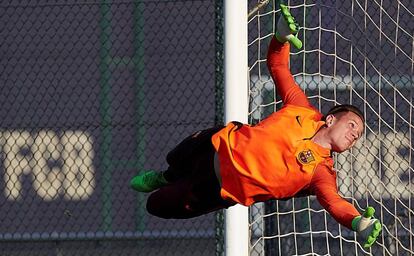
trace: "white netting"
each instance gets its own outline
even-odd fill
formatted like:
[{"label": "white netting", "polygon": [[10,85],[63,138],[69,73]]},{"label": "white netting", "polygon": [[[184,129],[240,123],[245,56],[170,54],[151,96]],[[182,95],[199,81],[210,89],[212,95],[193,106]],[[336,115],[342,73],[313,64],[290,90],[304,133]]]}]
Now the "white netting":
[{"label": "white netting", "polygon": [[[313,103],[323,113],[336,104],[350,103],[360,107],[366,118],[366,131],[364,136],[350,152],[335,156],[335,166],[338,172],[339,193],[353,203],[361,213],[369,204],[376,209],[375,215],[383,224],[383,233],[369,251],[356,242],[355,233],[341,226],[322,208],[314,197],[259,203],[250,208],[251,255],[414,255],[414,205],[413,122],[413,99],[414,95],[413,66],[414,2],[410,0],[377,0],[305,1],[287,1],[301,28],[299,35],[305,46],[299,51],[292,49],[291,60],[291,71],[297,81]],[[250,107],[249,120],[253,125],[281,106],[266,66],[266,52],[279,14],[277,1],[270,1],[268,5],[249,17],[249,37]],[[248,7],[252,8],[260,1],[251,1]]]}]

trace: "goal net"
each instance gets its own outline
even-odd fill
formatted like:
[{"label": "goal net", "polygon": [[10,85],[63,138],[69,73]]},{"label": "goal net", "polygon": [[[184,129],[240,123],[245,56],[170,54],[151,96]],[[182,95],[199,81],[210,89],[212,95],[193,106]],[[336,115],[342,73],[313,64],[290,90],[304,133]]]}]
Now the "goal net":
[{"label": "goal net", "polygon": [[[304,46],[300,51],[292,49],[290,61],[291,72],[312,103],[324,113],[334,105],[348,103],[358,106],[366,117],[365,134],[353,149],[334,157],[338,177],[337,181],[340,194],[354,205],[361,213],[369,205],[376,209],[375,217],[383,223],[383,231],[375,244],[369,249],[364,249],[358,242],[355,233],[340,225],[320,206],[315,197],[296,198],[286,201],[274,201],[256,204],[249,208],[250,248],[250,255],[414,255],[414,197],[413,102],[414,93],[413,74],[413,24],[414,3],[409,0],[377,0],[305,1],[286,1],[301,28],[298,35]],[[275,30],[275,22],[279,18],[278,1],[271,0],[262,8],[249,14],[249,87],[250,103],[249,122],[255,124],[282,106],[266,66],[267,47]],[[249,10],[253,10],[261,0],[249,1]]]}]

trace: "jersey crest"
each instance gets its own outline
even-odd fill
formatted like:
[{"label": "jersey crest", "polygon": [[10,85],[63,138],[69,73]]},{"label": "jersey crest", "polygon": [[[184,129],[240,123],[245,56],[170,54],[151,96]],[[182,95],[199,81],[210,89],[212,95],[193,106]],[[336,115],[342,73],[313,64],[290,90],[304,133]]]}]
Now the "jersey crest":
[{"label": "jersey crest", "polygon": [[298,154],[297,159],[298,159],[300,163],[304,164],[308,164],[316,160],[315,159],[315,158],[312,151],[309,149],[305,149]]}]

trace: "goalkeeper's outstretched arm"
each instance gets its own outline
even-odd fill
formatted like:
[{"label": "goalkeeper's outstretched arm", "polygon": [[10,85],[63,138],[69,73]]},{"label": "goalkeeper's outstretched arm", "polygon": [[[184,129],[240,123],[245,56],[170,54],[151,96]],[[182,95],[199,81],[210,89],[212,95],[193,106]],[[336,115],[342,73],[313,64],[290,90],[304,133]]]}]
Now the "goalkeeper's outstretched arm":
[{"label": "goalkeeper's outstretched arm", "polygon": [[306,107],[312,107],[303,91],[296,83],[289,69],[289,62],[290,46],[288,42],[292,43],[296,47],[300,48],[302,44],[300,40],[296,38],[297,26],[292,16],[286,6],[281,5],[281,15],[280,15],[276,33],[270,43],[267,54],[267,65],[278,92],[284,104],[289,104]]},{"label": "goalkeeper's outstretched arm", "polygon": [[373,218],[374,210],[372,207],[368,207],[362,216],[353,205],[344,199],[338,194],[336,182],[336,175],[334,171],[329,168],[325,168],[325,166],[318,166],[312,179],[311,186],[311,191],[316,195],[318,200],[321,204],[337,222],[356,232],[364,247],[367,248],[371,247],[375,242],[381,231],[382,226],[379,220]]}]

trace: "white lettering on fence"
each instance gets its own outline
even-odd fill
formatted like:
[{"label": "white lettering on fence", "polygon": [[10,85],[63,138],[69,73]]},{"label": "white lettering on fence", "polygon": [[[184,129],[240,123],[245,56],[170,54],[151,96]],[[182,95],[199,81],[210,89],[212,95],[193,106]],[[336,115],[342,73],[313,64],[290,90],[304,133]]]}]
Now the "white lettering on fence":
[{"label": "white lettering on fence", "polygon": [[66,131],[61,133],[57,133],[53,131],[41,131],[35,134],[24,131],[3,131],[1,134],[0,144],[3,148],[4,160],[4,180],[5,186],[4,191],[5,197],[9,200],[19,200],[22,196],[22,176],[26,175],[30,175],[32,179],[32,185],[38,196],[47,201],[57,199],[63,197],[68,200],[85,200],[89,198],[93,192],[95,187],[95,172],[93,164],[94,153],[92,137],[84,131]]}]

